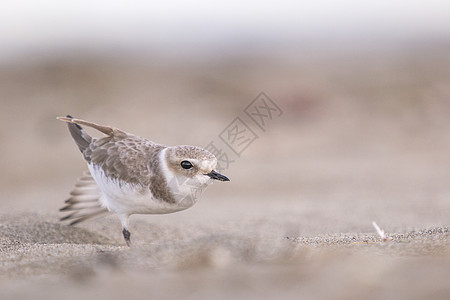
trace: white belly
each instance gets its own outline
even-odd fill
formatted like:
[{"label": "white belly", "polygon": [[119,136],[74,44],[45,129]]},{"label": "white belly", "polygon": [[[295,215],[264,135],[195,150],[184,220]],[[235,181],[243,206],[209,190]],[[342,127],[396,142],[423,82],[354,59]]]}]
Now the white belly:
[{"label": "white belly", "polygon": [[114,212],[120,215],[143,214],[165,214],[180,211],[190,207],[196,202],[188,201],[183,201],[176,203],[169,203],[165,201],[157,199],[153,196],[149,188],[118,181],[119,180],[110,179],[106,177],[102,169],[91,164],[88,165],[88,166],[92,176],[96,182],[103,195],[100,199],[102,206],[106,208],[110,211]]}]

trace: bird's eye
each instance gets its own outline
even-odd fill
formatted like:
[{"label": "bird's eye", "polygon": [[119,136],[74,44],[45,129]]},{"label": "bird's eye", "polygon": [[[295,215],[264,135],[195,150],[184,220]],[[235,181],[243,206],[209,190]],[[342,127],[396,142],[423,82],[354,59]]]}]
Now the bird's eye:
[{"label": "bird's eye", "polygon": [[181,165],[182,168],[186,169],[190,169],[194,166],[190,163],[192,162],[186,161],[182,161],[180,165]]}]

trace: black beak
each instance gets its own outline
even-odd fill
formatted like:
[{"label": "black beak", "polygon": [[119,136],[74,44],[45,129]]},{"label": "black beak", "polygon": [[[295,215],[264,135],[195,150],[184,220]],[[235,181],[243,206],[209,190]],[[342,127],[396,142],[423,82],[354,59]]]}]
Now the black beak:
[{"label": "black beak", "polygon": [[205,174],[203,174],[208,176],[212,179],[223,181],[231,181],[227,177],[213,170],[209,173]]}]

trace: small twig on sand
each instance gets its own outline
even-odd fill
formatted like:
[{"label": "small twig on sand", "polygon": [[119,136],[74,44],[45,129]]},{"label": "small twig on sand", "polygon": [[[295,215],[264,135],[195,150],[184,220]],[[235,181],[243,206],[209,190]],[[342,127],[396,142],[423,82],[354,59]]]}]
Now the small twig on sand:
[{"label": "small twig on sand", "polygon": [[382,240],[384,242],[388,241],[389,240],[391,239],[386,235],[385,231],[380,228],[374,220],[372,223],[372,224],[375,229]]}]

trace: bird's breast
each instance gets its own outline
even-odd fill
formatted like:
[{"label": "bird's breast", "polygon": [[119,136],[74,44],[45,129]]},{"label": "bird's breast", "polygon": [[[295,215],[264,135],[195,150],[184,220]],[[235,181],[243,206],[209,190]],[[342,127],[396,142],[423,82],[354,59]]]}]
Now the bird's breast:
[{"label": "bird's breast", "polygon": [[102,193],[100,200],[103,206],[109,210],[118,214],[130,215],[133,214],[165,214],[180,211],[188,208],[195,204],[196,200],[195,194],[189,195],[185,197],[174,197],[175,201],[169,202],[158,198],[153,195],[149,186],[145,186],[137,184],[133,184],[107,177],[102,169],[98,166],[90,164],[89,169],[93,177]]}]

